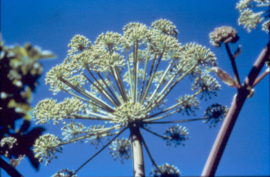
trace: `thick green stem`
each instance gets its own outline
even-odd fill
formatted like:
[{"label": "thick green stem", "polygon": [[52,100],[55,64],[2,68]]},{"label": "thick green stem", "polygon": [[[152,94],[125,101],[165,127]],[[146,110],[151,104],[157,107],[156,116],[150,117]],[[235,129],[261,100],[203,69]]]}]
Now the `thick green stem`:
[{"label": "thick green stem", "polygon": [[144,160],[142,144],[142,136],[139,130],[139,128],[135,123],[134,126],[130,128],[131,138],[133,154],[133,176],[136,177],[145,177],[145,169]]}]

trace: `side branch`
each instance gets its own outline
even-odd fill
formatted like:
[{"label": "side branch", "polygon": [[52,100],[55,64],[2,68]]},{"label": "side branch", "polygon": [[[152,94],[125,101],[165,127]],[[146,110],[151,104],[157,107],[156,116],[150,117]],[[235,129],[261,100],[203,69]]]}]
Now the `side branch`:
[{"label": "side branch", "polygon": [[244,86],[238,90],[238,92],[234,97],[231,107],[225,119],[217,137],[211,151],[201,176],[215,176],[215,174],[222,156],[232,131],[235,123],[247,97],[249,94],[248,86],[252,86],[253,85],[255,80],[259,74],[262,68],[265,63],[269,58],[270,52],[270,42],[268,42],[268,43],[259,56],[245,81]]},{"label": "side branch", "polygon": [[225,46],[231,62],[234,73],[234,75],[237,81],[237,85],[241,86],[239,85],[241,85],[241,81],[240,80],[239,75],[235,61],[235,57],[233,56],[229,47],[229,44],[227,43],[225,43]]},{"label": "side branch", "polygon": [[0,157],[0,167],[6,171],[10,176],[17,177],[21,177],[24,176],[20,174],[14,167],[9,164],[4,160]]}]

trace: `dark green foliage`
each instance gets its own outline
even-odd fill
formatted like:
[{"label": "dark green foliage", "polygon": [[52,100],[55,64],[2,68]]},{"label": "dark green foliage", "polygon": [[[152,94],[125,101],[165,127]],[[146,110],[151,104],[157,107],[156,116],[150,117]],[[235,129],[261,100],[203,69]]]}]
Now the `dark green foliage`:
[{"label": "dark green foliage", "polygon": [[[33,109],[30,105],[32,94],[38,84],[37,81],[42,73],[43,69],[38,60],[44,58],[49,58],[56,57],[48,51],[42,51],[38,48],[26,43],[24,47],[18,46],[12,46],[10,47],[4,46],[1,40],[0,49],[0,59],[1,81],[1,89],[0,96],[1,100],[0,105],[0,142],[3,138],[12,137],[17,140],[11,149],[7,144],[3,144],[0,151],[0,154],[3,158],[4,156],[10,159],[15,159],[22,155],[27,156],[34,168],[38,170],[39,164],[38,159],[34,158],[34,153],[32,152],[32,148],[35,141],[42,133],[45,129],[41,127],[30,128],[30,122],[31,118],[30,111]],[[16,125],[16,121],[22,122],[20,126]],[[6,168],[2,167],[2,162],[1,167],[6,170]]]}]

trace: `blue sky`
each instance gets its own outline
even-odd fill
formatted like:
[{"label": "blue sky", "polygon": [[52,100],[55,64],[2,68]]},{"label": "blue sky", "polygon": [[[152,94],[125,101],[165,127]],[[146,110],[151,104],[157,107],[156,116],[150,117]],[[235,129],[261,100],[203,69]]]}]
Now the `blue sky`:
[{"label": "blue sky", "polygon": [[[236,59],[241,81],[245,78],[258,55],[269,39],[267,34],[261,31],[261,25],[257,30],[249,33],[236,23],[240,13],[235,8],[237,1],[224,1],[209,0],[205,1],[195,0],[191,1],[177,0],[164,1],[160,0],[133,1],[107,0],[83,0],[79,1],[71,0],[62,1],[58,0],[35,1],[31,0],[1,0],[1,30],[3,39],[7,45],[17,44],[23,45],[27,42],[39,46],[43,49],[50,50],[57,55],[57,59],[42,60],[44,71],[32,102],[33,107],[41,100],[48,98],[57,98],[60,102],[66,97],[63,93],[54,97],[44,80],[47,72],[54,66],[61,63],[67,54],[68,44],[75,34],[82,34],[94,42],[99,34],[108,31],[122,33],[122,29],[128,22],[139,22],[150,26],[152,22],[161,18],[170,20],[175,24],[179,32],[178,40],[182,43],[196,42],[211,49],[217,57],[218,66],[233,76],[232,68],[224,46],[220,48],[215,48],[209,44],[209,35],[216,27],[225,26],[230,26],[236,29],[240,38],[237,44],[231,45],[231,49],[236,50],[238,43],[242,45],[242,54]],[[224,176],[245,175],[269,175],[269,75],[256,87],[254,96],[246,101],[238,119],[216,174]],[[186,126],[190,133],[185,147],[167,147],[166,142],[146,132],[143,135],[154,158],[158,165],[166,163],[172,164],[179,168],[183,176],[197,176],[201,174],[206,161],[221,125],[210,129],[208,125],[198,122],[191,122],[180,125]],[[46,166],[42,163],[38,172],[33,169],[27,159],[23,160],[17,168],[24,176],[51,176],[60,169],[67,168],[75,170],[98,150],[88,144],[78,144],[65,145],[63,153],[58,155],[58,159]],[[101,154],[79,171],[78,176],[132,176],[132,160],[128,160],[123,165],[119,160],[114,161],[106,149]],[[219,79],[222,89],[217,96],[207,102],[201,101],[201,111],[197,111],[197,117],[203,116],[205,108],[213,103],[220,103],[229,107],[236,90],[224,84]],[[47,131],[60,135],[60,128],[47,123]],[[146,174],[150,174],[152,167],[151,163],[145,151]],[[162,134],[169,125],[155,126],[151,127]],[[168,102],[176,100],[173,95],[178,93],[176,89],[167,98]],[[185,119],[180,114],[167,119]],[[183,85],[182,90],[190,93],[190,88]],[[3,177],[8,175],[2,171]],[[122,135],[127,137],[128,133]]]}]

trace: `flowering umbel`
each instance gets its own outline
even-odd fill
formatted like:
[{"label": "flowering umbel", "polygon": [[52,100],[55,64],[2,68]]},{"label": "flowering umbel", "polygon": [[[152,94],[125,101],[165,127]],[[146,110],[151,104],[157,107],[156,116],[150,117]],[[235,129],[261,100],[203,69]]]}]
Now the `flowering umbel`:
[{"label": "flowering umbel", "polygon": [[[34,114],[36,122],[42,124],[52,121],[56,124],[65,123],[62,129],[64,138],[61,139],[53,135],[45,135],[37,140],[34,151],[41,162],[44,158],[48,161],[52,160],[54,152],[62,150],[57,148],[72,142],[83,141],[99,142],[103,138],[116,135],[104,148],[111,144],[111,155],[115,158],[128,159],[131,155],[131,143],[125,139],[114,139],[127,129],[138,131],[135,127],[142,128],[146,125],[162,119],[179,112],[193,114],[198,107],[199,103],[196,97],[201,94],[203,98],[212,94],[216,95],[216,91],[220,90],[220,86],[214,78],[203,70],[216,65],[216,59],[214,54],[204,46],[194,43],[183,45],[177,40],[178,31],[173,23],[167,20],[161,19],[152,24],[151,28],[143,24],[133,22],[124,26],[122,34],[112,32],[102,33],[94,43],[82,35],[76,35],[68,46],[72,49],[68,50],[68,55],[63,63],[53,68],[47,73],[46,84],[50,86],[50,90],[56,94],[62,91],[72,97],[59,103],[52,99],[46,99],[37,104]],[[193,88],[194,92],[189,95],[182,95],[178,101],[169,108],[165,98],[177,84],[192,75],[200,78],[195,80]],[[186,128],[178,125],[170,128],[165,132],[169,144],[173,141],[177,146],[189,138],[185,137],[188,133]],[[89,126],[78,121],[92,120],[106,123],[98,126]]]},{"label": "flowering umbel", "polygon": [[[238,24],[240,25],[244,25],[244,29],[245,28],[249,31],[247,32],[251,32],[252,29],[256,29],[257,28],[257,24],[262,23],[263,23],[262,28],[262,30],[267,31],[265,32],[269,33],[270,25],[269,13],[270,1],[268,0],[240,0],[238,4],[237,2],[236,8],[240,11],[241,14],[238,20]],[[254,8],[262,10],[258,12],[254,12],[252,9]],[[267,19],[268,17],[268,21]]]}]

